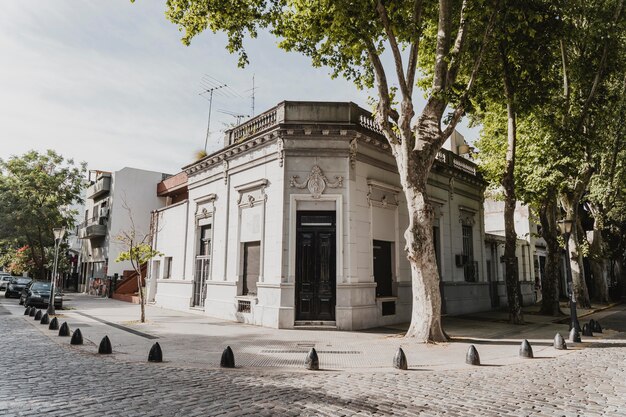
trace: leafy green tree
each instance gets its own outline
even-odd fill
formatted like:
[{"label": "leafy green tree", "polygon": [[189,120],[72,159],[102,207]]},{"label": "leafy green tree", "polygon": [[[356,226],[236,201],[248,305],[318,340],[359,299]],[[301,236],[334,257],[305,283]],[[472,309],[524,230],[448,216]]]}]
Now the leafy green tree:
[{"label": "leafy green tree", "polygon": [[482,78],[477,85],[479,92],[474,100],[477,107],[475,117],[486,125],[478,145],[481,150],[481,160],[488,179],[501,190],[504,198],[505,249],[504,254],[506,287],[510,322],[518,324],[523,323],[522,302],[516,255],[517,235],[515,229],[514,215],[517,201],[515,172],[518,137],[518,118],[527,114],[547,99],[545,92],[554,87],[553,79],[544,75],[552,73],[555,61],[548,58],[556,55],[560,26],[558,2],[538,0],[532,1],[507,0],[502,2],[502,11],[495,21],[492,47],[487,50],[485,63],[489,68],[490,76]]},{"label": "leafy green tree", "polygon": [[[482,69],[481,62],[498,9],[496,3],[486,0],[470,1],[378,0],[359,2],[348,0],[168,0],[166,16],[184,32],[183,42],[188,45],[194,37],[206,30],[225,32],[228,38],[227,50],[239,54],[240,66],[248,62],[243,41],[248,37],[256,37],[259,31],[266,30],[280,39],[278,47],[310,57],[314,66],[329,67],[333,77],[343,76],[359,87],[375,88],[377,93],[375,119],[388,142],[397,165],[408,208],[409,226],[405,232],[406,254],[411,266],[413,303],[412,320],[407,335],[419,341],[443,341],[447,339],[441,325],[441,300],[438,274],[432,236],[433,208],[426,193],[426,181],[437,154],[464,114],[475,90],[474,85]],[[415,107],[416,84],[421,87],[426,96],[426,104],[419,112]],[[392,59],[389,65],[383,57],[384,53]]]},{"label": "leafy green tree", "polygon": [[0,234],[0,240],[9,243],[15,248],[27,245],[29,261],[34,265],[33,273],[35,277],[42,279],[46,277],[46,269],[47,261],[46,248],[54,246],[53,227],[73,228],[75,212],[66,208],[81,201],[81,191],[84,185],[84,177],[87,166],[83,163],[76,165],[72,159],[66,159],[52,150],[44,152],[30,151],[20,156],[13,156],[6,160],[0,160]]},{"label": "leafy green tree", "polygon": [[561,167],[566,177],[559,198],[567,219],[574,222],[575,227],[570,239],[570,252],[569,256],[573,280],[573,290],[578,303],[583,307],[590,306],[589,294],[585,281],[582,261],[581,242],[586,241],[580,222],[578,211],[598,163],[599,156],[606,147],[607,136],[604,130],[611,120],[605,109],[612,104],[606,100],[611,80],[616,74],[623,75],[624,71],[623,57],[625,45],[626,22],[624,18],[623,0],[608,0],[599,2],[575,1],[569,2],[563,18],[565,29],[560,43],[562,73],[562,93],[555,98],[550,110],[553,115],[551,126],[560,136]]}]

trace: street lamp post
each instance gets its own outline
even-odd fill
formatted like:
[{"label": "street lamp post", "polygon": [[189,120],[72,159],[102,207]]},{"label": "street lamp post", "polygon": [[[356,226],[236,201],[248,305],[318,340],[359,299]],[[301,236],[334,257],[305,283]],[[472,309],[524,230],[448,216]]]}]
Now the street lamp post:
[{"label": "street lamp post", "polygon": [[49,301],[47,311],[48,315],[55,315],[54,299],[55,291],[55,282],[57,273],[58,259],[58,254],[60,243],[63,238],[65,234],[65,228],[63,227],[61,228],[54,228],[53,232],[55,240],[55,248],[53,269],[53,273],[51,279],[51,283]]},{"label": "street lamp post", "polygon": [[577,332],[581,331],[580,325],[578,319],[576,309],[576,298],[573,286],[573,282],[570,261],[569,240],[572,230],[573,224],[573,220],[564,219],[557,222],[561,233],[565,241],[566,261],[566,277],[570,308],[570,329],[575,328]]}]

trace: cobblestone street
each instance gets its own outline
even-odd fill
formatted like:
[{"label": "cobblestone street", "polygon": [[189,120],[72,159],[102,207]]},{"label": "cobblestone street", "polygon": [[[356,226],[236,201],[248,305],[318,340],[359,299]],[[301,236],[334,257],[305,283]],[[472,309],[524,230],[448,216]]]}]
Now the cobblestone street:
[{"label": "cobblestone street", "polygon": [[[294,415],[447,415],[451,416],[482,415],[626,416],[626,343],[620,338],[563,356],[530,360],[520,364],[504,366],[489,366],[445,371],[413,370],[405,372],[289,371],[187,369],[165,364],[133,363],[86,353],[70,346],[54,343],[22,316],[13,315],[0,306],[0,350],[3,354],[5,366],[0,378],[0,416],[97,416],[106,415],[123,416]],[[612,321],[624,323],[624,311],[612,315]]]}]

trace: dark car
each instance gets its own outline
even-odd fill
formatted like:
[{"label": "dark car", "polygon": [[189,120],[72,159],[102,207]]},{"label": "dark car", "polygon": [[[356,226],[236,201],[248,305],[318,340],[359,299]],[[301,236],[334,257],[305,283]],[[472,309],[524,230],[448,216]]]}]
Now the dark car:
[{"label": "dark car", "polygon": [[15,297],[19,297],[22,291],[32,280],[31,278],[27,277],[13,277],[9,282],[5,295],[6,298]]},{"label": "dark car", "polygon": [[[24,306],[29,307],[31,306],[46,307],[50,296],[51,284],[50,282],[42,281],[33,281],[22,293],[22,297]],[[55,290],[54,303],[55,308],[62,309],[62,301],[63,301],[61,293],[57,290]]]}]

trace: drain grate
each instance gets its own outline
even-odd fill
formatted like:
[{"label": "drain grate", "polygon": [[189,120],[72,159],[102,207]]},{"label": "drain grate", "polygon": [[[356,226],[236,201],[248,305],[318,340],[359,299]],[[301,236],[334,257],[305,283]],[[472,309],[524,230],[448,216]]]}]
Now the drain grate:
[{"label": "drain grate", "polygon": [[[307,350],[295,349],[268,349],[260,351],[262,353],[266,353],[279,354],[283,353],[302,354],[307,354],[308,352]],[[325,350],[321,350],[316,352],[319,354],[346,354],[357,355],[363,353],[359,351],[341,351]]]}]

